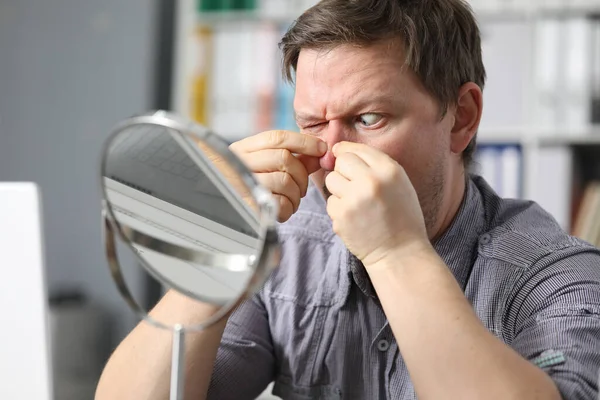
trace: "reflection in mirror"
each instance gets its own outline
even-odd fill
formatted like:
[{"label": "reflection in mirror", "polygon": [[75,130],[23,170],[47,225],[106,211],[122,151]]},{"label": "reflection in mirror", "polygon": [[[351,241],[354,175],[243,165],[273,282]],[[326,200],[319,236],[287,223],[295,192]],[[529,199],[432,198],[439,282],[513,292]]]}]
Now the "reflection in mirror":
[{"label": "reflection in mirror", "polygon": [[133,125],[114,136],[106,148],[104,160],[103,181],[107,204],[123,235],[132,242],[132,247],[143,261],[143,267],[153,276],[167,286],[198,300],[213,304],[224,305],[238,299],[246,290],[253,275],[256,260],[262,250],[262,233],[257,213],[258,207],[252,196],[252,192],[229,162],[210,146],[199,139],[161,126],[146,124]]}]

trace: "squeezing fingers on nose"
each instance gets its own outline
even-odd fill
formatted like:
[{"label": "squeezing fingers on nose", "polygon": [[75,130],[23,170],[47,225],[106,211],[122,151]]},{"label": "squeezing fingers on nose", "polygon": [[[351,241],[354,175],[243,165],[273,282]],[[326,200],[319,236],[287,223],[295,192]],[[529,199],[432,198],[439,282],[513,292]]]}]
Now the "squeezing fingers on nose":
[{"label": "squeezing fingers on nose", "polygon": [[362,177],[368,174],[371,168],[357,155],[352,153],[343,153],[336,157],[335,170],[337,172],[345,178],[351,181],[351,180]]},{"label": "squeezing fingers on nose", "polygon": [[342,175],[335,171],[333,171],[326,176],[325,182],[327,189],[332,195],[340,198],[347,194],[350,189],[350,181]]},{"label": "squeezing fingers on nose", "polygon": [[282,171],[278,171],[276,172],[257,174],[257,180],[274,194],[283,196],[289,199],[293,207],[293,212],[295,212],[299,207],[302,196],[302,192],[290,174]]},{"label": "squeezing fingers on nose", "polygon": [[318,157],[322,156],[327,150],[327,145],[320,139],[313,136],[295,132],[279,130],[273,130],[271,131],[265,131],[237,142],[232,145],[237,152],[247,152],[245,153],[260,151],[267,149],[286,149],[294,153]]},{"label": "squeezing fingers on nose", "polygon": [[245,154],[243,160],[250,170],[256,173],[283,172],[288,173],[300,189],[302,198],[306,194],[308,183],[308,173],[304,164],[288,150],[284,149],[267,149],[251,153]]}]

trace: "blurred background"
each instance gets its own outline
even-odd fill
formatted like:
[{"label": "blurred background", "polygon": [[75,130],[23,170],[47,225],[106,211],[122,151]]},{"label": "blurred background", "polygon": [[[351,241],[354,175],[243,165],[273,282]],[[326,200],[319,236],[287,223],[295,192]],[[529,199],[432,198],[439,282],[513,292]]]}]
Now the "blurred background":
[{"label": "blurred background", "polygon": [[[271,128],[296,130],[292,105],[294,89],[281,79],[277,42],[291,22],[315,0],[0,0],[0,181],[32,181],[38,183],[42,192],[45,250],[50,308],[55,399],[64,400],[92,398],[101,368],[114,347],[138,321],[119,296],[109,276],[101,238],[99,174],[100,148],[115,123],[133,114],[159,108],[173,110],[209,126],[230,141]],[[483,174],[502,196],[537,200],[568,231],[600,246],[600,0],[471,0],[481,27],[488,82],[484,91],[484,113],[478,141],[476,172]],[[160,295],[159,288],[141,278],[135,288],[151,305]]]}]

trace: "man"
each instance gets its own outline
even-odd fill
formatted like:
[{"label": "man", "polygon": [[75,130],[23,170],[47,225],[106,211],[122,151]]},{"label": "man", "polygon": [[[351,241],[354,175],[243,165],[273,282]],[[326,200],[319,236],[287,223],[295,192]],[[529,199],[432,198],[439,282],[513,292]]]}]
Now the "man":
[{"label": "man", "polygon": [[[186,399],[253,399],[273,380],[275,394],[288,399],[593,399],[597,392],[597,376],[600,365],[600,251],[564,233],[547,213],[531,202],[500,199],[481,178],[467,174],[482,110],[482,90],[485,78],[478,27],[468,6],[460,0],[324,0],[301,16],[283,38],[284,66],[296,83],[295,110],[301,133],[265,132],[231,146],[280,201],[283,260],[262,289],[223,322],[189,339]],[[107,364],[97,392],[100,399],[167,399],[170,337],[142,324],[125,339]],[[189,323],[204,319],[211,311],[170,292],[152,312],[157,316]]]}]

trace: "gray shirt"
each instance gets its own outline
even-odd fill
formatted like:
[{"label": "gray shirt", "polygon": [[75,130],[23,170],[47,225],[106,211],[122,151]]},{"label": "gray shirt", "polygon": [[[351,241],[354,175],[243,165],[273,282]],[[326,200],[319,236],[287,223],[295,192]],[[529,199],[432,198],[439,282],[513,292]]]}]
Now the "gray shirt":
[{"label": "gray shirt", "polygon": [[[275,381],[274,394],[287,399],[415,399],[416,395],[401,353],[364,268],[332,231],[325,201],[315,187],[311,187],[298,212],[279,228],[283,259],[261,291],[239,307],[229,320],[218,353],[208,398],[221,400],[256,398],[271,381]],[[487,329],[527,359],[544,369],[553,379],[565,399],[593,399],[598,390],[598,375],[600,368],[600,250],[565,233],[551,216],[533,202],[500,199],[482,178],[474,176],[469,181],[462,205],[450,228],[434,244],[436,250],[451,270],[480,319]]]}]

